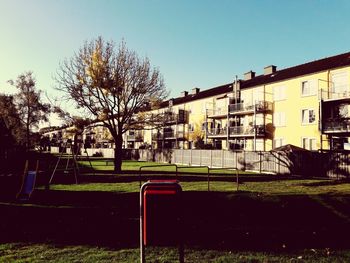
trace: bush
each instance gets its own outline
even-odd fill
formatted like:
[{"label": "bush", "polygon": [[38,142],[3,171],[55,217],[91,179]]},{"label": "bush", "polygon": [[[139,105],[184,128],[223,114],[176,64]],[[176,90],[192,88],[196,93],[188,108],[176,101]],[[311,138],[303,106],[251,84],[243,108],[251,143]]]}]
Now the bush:
[{"label": "bush", "polygon": [[94,157],[103,157],[103,153],[101,152],[96,152],[91,156]]}]

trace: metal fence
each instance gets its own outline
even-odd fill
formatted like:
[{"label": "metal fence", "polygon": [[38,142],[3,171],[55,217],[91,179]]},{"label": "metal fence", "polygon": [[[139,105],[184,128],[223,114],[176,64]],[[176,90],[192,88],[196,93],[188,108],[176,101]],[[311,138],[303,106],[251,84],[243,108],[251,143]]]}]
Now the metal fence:
[{"label": "metal fence", "polygon": [[287,165],[283,155],[277,154],[273,154],[269,152],[253,152],[239,151],[217,150],[200,150],[171,149],[159,151],[153,150],[139,150],[139,160],[146,161],[151,161],[172,163],[193,166],[204,166],[226,168],[224,167],[235,168],[241,170],[246,170],[270,173],[290,173],[289,167]]},{"label": "metal fence", "polygon": [[[178,149],[123,149],[123,158],[144,161],[148,161],[196,166],[207,166],[213,168],[235,168],[239,170],[252,171],[263,173],[286,174],[292,174],[306,176],[313,176],[337,178],[350,178],[350,152],[318,152],[302,151],[298,152],[270,151],[242,151],[220,150]],[[86,149],[90,157],[99,152],[103,157],[110,158],[114,158],[114,149],[108,148],[104,148],[94,149]],[[51,152],[58,152],[58,148],[51,147]]]},{"label": "metal fence", "polygon": [[139,150],[139,160],[146,161],[151,161],[162,162],[194,166],[202,166],[226,168],[235,168],[239,170],[252,171],[262,173],[285,174],[289,174],[318,177],[345,178],[350,177],[350,153],[344,152],[315,152],[303,151],[290,153],[281,151],[280,152],[262,151],[240,151],[218,150],[201,150],[169,149],[167,150]]}]

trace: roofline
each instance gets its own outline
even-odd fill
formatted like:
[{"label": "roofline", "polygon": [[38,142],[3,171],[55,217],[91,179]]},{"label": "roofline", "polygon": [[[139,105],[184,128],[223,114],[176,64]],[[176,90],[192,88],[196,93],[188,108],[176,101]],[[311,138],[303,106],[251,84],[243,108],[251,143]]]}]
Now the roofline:
[{"label": "roofline", "polygon": [[[323,72],[332,69],[340,68],[345,67],[350,65],[350,52],[346,52],[338,55],[327,57],[320,59],[293,66],[279,70],[267,75],[262,74],[255,77],[249,80],[241,80],[241,89],[245,89],[273,83],[276,83],[294,78],[303,76],[313,74],[317,72]],[[173,99],[173,105],[178,105],[201,99],[212,97],[223,94],[229,92],[232,88],[233,82],[218,86],[208,89],[201,91],[196,94],[190,94],[184,97],[172,98],[161,103],[160,108],[165,108],[169,106],[169,101]],[[327,65],[327,61],[334,63],[334,65]],[[291,72],[291,74],[284,77],[283,75],[289,73],[287,72]],[[297,71],[300,70],[300,73],[292,73],[293,71]],[[323,62],[326,64],[324,65],[317,65]],[[332,61],[338,58],[339,58],[339,61]],[[313,70],[312,66],[316,66]],[[276,77],[282,75],[281,79],[280,77]]]}]

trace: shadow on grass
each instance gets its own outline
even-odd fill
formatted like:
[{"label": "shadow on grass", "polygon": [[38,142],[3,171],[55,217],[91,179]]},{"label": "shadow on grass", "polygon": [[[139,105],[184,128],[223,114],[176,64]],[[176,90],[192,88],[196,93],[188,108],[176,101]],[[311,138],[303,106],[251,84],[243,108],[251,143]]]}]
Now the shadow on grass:
[{"label": "shadow on grass", "polygon": [[[349,222],[332,211],[310,196],[304,195],[277,195],[272,200],[256,193],[240,192],[191,192],[184,192],[182,206],[184,218],[182,228],[186,246],[209,249],[262,250],[281,251],[305,248],[349,248]],[[138,193],[128,193],[38,190],[36,191],[30,204],[0,203],[0,212],[2,216],[0,223],[0,242],[47,242],[66,245],[77,244],[104,246],[116,248],[138,248],[139,236],[139,198]],[[342,214],[349,217],[350,195],[342,196],[343,209]],[[330,204],[337,201],[328,202],[330,197],[321,197]]]}]

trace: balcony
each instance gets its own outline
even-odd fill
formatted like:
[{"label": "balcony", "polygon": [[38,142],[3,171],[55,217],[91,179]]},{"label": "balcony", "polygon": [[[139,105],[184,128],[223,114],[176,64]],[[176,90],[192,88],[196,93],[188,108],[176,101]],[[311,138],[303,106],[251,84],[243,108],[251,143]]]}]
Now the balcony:
[{"label": "balcony", "polygon": [[329,119],[325,121],[323,125],[323,132],[326,133],[350,133],[350,119]]},{"label": "balcony", "polygon": [[350,92],[349,87],[348,85],[344,85],[342,86],[338,86],[333,90],[337,90],[335,92],[331,91],[321,90],[320,89],[321,99],[325,101],[339,100],[343,100],[350,99]]},{"label": "balcony", "polygon": [[134,132],[136,133],[127,135],[127,141],[143,141],[143,136],[141,132]]},{"label": "balcony", "polygon": [[254,126],[244,126],[230,127],[229,130],[229,136],[232,137],[252,137],[256,135],[257,136],[261,137],[266,135],[266,130],[264,125],[256,125],[254,129]]},{"label": "balcony", "polygon": [[164,136],[162,133],[154,133],[156,134],[152,134],[152,140],[155,141],[159,140],[163,140]]},{"label": "balcony", "polygon": [[271,112],[273,109],[273,104],[272,102],[264,101],[259,101],[254,104],[239,103],[235,104],[230,104],[229,107],[229,113],[232,114],[253,114],[254,112],[258,113],[267,112]]},{"label": "balcony", "polygon": [[187,122],[187,111],[183,110],[180,109],[177,113],[170,111],[165,112],[164,115],[164,123],[169,124],[182,124]]},{"label": "balcony", "polygon": [[228,113],[227,108],[226,106],[223,110],[223,108],[213,109],[207,109],[207,114],[208,118],[219,118],[226,117]]},{"label": "balcony", "polygon": [[207,133],[208,137],[226,137],[227,135],[227,129],[225,128],[211,128],[213,129],[208,129]]},{"label": "balcony", "polygon": [[171,140],[180,139],[180,140],[185,138],[185,133],[182,131],[177,131],[177,133],[174,132],[176,131],[165,131],[162,133],[152,134],[152,140],[156,141],[157,140]]}]

